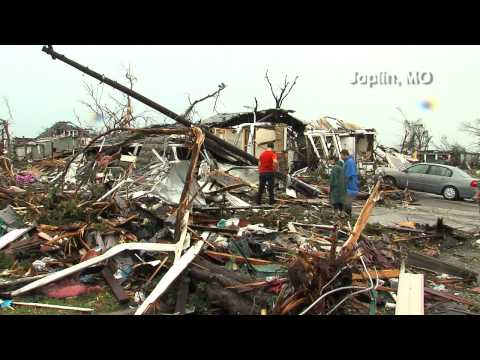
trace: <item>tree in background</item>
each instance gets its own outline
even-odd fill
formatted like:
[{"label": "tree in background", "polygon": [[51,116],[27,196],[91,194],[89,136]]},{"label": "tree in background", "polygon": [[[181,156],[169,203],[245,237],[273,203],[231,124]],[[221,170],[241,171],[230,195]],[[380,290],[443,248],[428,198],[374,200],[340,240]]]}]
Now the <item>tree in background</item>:
[{"label": "tree in background", "polygon": [[293,87],[294,87],[299,76],[297,75],[291,85],[288,79],[286,74],[283,85],[279,87],[279,93],[275,93],[271,82],[268,76],[268,71],[267,69],[265,76],[266,81],[269,85],[273,98],[274,96],[275,102],[275,108],[277,109],[281,109],[283,102],[285,99],[290,93]]},{"label": "tree in background", "polygon": [[474,136],[475,140],[475,145],[480,148],[480,119],[477,119],[471,122],[463,122],[461,126],[461,130],[469,134]]},{"label": "tree in background", "polygon": [[[88,108],[95,116],[95,120],[101,122],[105,130],[122,127],[128,127],[147,126],[154,121],[150,115],[150,111],[145,111],[135,114],[130,96],[123,94],[120,96],[113,96],[110,94],[104,95],[104,87],[102,83],[97,84],[96,86],[90,83],[84,82],[85,89],[89,100],[81,101],[81,104]],[[134,84],[138,80],[133,74],[130,65],[126,71],[125,78],[127,79],[129,88],[133,89]],[[77,121],[81,127],[85,127],[80,120],[79,115],[74,111]]]},{"label": "tree in background", "polygon": [[435,145],[437,149],[444,152],[448,152],[451,156],[449,165],[465,168],[468,167],[464,157],[462,157],[467,151],[465,147],[457,143],[459,142],[451,143],[445,135],[441,137],[439,144]]}]

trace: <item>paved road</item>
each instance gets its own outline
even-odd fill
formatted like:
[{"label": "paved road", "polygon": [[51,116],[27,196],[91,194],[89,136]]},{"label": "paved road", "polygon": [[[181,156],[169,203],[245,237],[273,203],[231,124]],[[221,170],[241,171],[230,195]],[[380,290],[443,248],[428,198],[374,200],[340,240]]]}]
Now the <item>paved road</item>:
[{"label": "paved road", "polygon": [[425,223],[434,224],[438,217],[443,217],[445,224],[467,231],[471,231],[480,230],[480,213],[478,204],[471,201],[449,201],[442,198],[444,197],[423,193],[416,193],[419,206],[414,206],[391,208],[380,206],[375,208],[369,220],[370,223],[380,223],[384,225],[393,225],[401,221],[409,220],[421,223]]}]

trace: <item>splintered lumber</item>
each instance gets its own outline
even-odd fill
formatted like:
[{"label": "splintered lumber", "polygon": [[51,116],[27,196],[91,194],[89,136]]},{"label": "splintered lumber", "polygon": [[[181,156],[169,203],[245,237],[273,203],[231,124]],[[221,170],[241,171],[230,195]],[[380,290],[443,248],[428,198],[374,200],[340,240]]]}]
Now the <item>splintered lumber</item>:
[{"label": "splintered lumber", "polygon": [[141,315],[145,313],[152,303],[153,303],[165,292],[178,276],[180,276],[185,269],[195,258],[200,252],[204,244],[204,241],[198,241],[195,245],[191,246],[188,250],[178,261],[173,264],[167,272],[162,278],[154,289],[136,311],[134,315]]},{"label": "splintered lumber", "polygon": [[211,211],[230,210],[241,210],[258,209],[262,209],[271,210],[269,209],[291,208],[287,205],[280,206],[266,205],[251,205],[247,206],[230,206],[212,207],[208,207],[198,208],[199,210],[206,211]]},{"label": "splintered lumber", "polygon": [[1,281],[0,282],[0,288],[5,288],[14,287],[14,286],[32,282],[39,279],[43,278],[49,274],[41,274],[34,276],[30,277],[26,277],[13,280]]},{"label": "splintered lumber", "polygon": [[451,294],[444,292],[434,290],[426,287],[425,289],[425,293],[428,294],[441,298],[463,304],[473,306],[480,308],[480,303],[464,298]]},{"label": "splintered lumber", "polygon": [[128,295],[121,286],[118,280],[114,278],[113,274],[109,267],[107,266],[105,267],[104,267],[101,273],[103,277],[111,289],[115,297],[120,304],[121,304],[125,303],[129,301],[129,297]]},{"label": "splintered lumber", "polygon": [[422,274],[401,273],[399,279],[396,308],[395,315],[424,315],[424,275]]},{"label": "splintered lumber", "polygon": [[377,182],[368,199],[363,207],[354,227],[351,234],[346,242],[342,245],[342,250],[349,251],[353,249],[357,243],[360,236],[368,221],[370,215],[372,211],[379,196],[380,186],[380,182]]},{"label": "splintered lumber", "polygon": [[10,296],[14,297],[46,285],[55,281],[66,277],[91,266],[99,263],[127,250],[139,250],[163,252],[168,251],[175,252],[177,248],[176,244],[139,243],[125,243],[114,246],[103,254],[89,259],[65,269],[58,271],[31,283],[19,289],[12,292]]},{"label": "splintered lumber", "polygon": [[417,233],[425,233],[425,230],[411,228],[409,227],[405,227],[389,225],[387,226],[383,226],[387,229],[391,229],[392,230],[408,232]]},{"label": "splintered lumber", "polygon": [[190,206],[191,202],[189,198],[190,189],[195,175],[195,171],[202,146],[204,142],[205,136],[199,128],[192,127],[191,130],[195,138],[195,142],[192,149],[191,160],[185,180],[185,184],[181,196],[176,214],[176,218],[174,238],[178,246],[175,255],[174,263],[180,260],[186,238],[188,228],[188,221],[190,213]]},{"label": "splintered lumber", "polygon": [[[381,279],[385,279],[398,278],[400,275],[400,270],[398,269],[389,269],[385,270],[377,270],[377,272],[373,270],[369,270],[369,273],[372,279],[376,279],[377,278],[377,274],[378,272],[378,278]],[[359,281],[369,279],[368,275],[365,271],[361,273],[356,273],[352,274],[352,281]]]},{"label": "splintered lumber", "polygon": [[222,228],[206,226],[198,225],[190,225],[190,228],[196,230],[213,232],[218,233],[224,233],[234,235],[238,234],[239,229],[234,229]]},{"label": "splintered lumber", "polygon": [[216,306],[226,310],[230,315],[248,315],[259,314],[260,308],[254,303],[250,301],[244,297],[238,294],[231,290],[225,289],[220,286],[216,284],[209,284],[206,289],[208,302],[214,306]]},{"label": "splintered lumber", "polygon": [[33,229],[33,227],[29,227],[29,228],[16,229],[11,231],[4,235],[0,238],[0,249],[4,248],[6,246],[12,242],[18,239],[19,239],[28,232]]},{"label": "splintered lumber", "polygon": [[[249,313],[250,309],[259,304],[267,304],[271,298],[271,296],[262,292],[259,288],[247,287],[253,282],[251,276],[239,272],[228,270],[223,266],[217,265],[199,256],[191,265],[196,265],[190,269],[191,278],[197,281],[208,283],[207,293],[209,302],[226,310],[231,314],[244,313]],[[245,310],[244,304],[248,304],[249,310]],[[238,294],[246,290],[250,291],[242,293],[240,297]]]},{"label": "splintered lumber", "polygon": [[254,265],[263,265],[272,264],[272,262],[270,261],[259,259],[251,258],[247,258],[226,253],[223,253],[211,251],[210,252],[209,250],[204,252],[205,254],[210,256],[214,258],[218,258],[226,260],[229,260],[233,258],[237,264],[242,264],[246,262],[248,259],[248,262]]},{"label": "splintered lumber", "polygon": [[240,188],[249,186],[242,183],[243,184],[235,184],[228,186],[226,186],[220,189],[204,193],[207,195],[215,195],[219,193],[226,192]]},{"label": "splintered lumber", "polygon": [[409,250],[406,261],[406,265],[424,269],[432,271],[439,273],[444,273],[455,276],[474,281],[476,280],[479,274],[470,270],[446,263],[433,257],[423,255]]},{"label": "splintered lumber", "polygon": [[302,227],[313,227],[318,228],[324,230],[334,230],[334,226],[332,225],[328,225],[312,224],[308,224],[295,222],[291,222],[288,224],[296,225]]},{"label": "splintered lumber", "polygon": [[93,312],[94,310],[95,309],[87,308],[74,307],[57,305],[47,304],[36,303],[20,302],[14,302],[16,301],[12,302],[13,305],[28,306],[38,307],[43,308],[49,308],[61,310],[77,311],[82,312]]}]

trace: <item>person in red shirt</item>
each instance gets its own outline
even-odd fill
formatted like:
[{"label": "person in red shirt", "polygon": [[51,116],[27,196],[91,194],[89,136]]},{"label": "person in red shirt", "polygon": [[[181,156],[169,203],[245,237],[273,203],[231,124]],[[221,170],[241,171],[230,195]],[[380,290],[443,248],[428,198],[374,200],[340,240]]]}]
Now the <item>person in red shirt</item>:
[{"label": "person in red shirt", "polygon": [[261,205],[262,197],[266,185],[268,187],[269,197],[269,204],[273,205],[275,200],[274,197],[275,173],[278,169],[278,163],[277,156],[273,150],[274,144],[270,143],[267,145],[267,149],[262,152],[259,157],[259,191],[257,195],[257,205]]}]

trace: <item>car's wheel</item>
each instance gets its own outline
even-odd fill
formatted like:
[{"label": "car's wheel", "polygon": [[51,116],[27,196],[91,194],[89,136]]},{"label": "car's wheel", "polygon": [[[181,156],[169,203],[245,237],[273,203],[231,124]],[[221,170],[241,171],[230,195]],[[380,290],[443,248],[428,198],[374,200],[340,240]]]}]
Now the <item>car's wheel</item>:
[{"label": "car's wheel", "polygon": [[396,183],[395,179],[394,178],[390,176],[387,176],[383,178],[383,180],[384,184],[395,187],[397,186]]},{"label": "car's wheel", "polygon": [[450,200],[454,200],[458,198],[458,192],[456,188],[452,186],[448,186],[444,188],[442,194],[445,199]]}]

